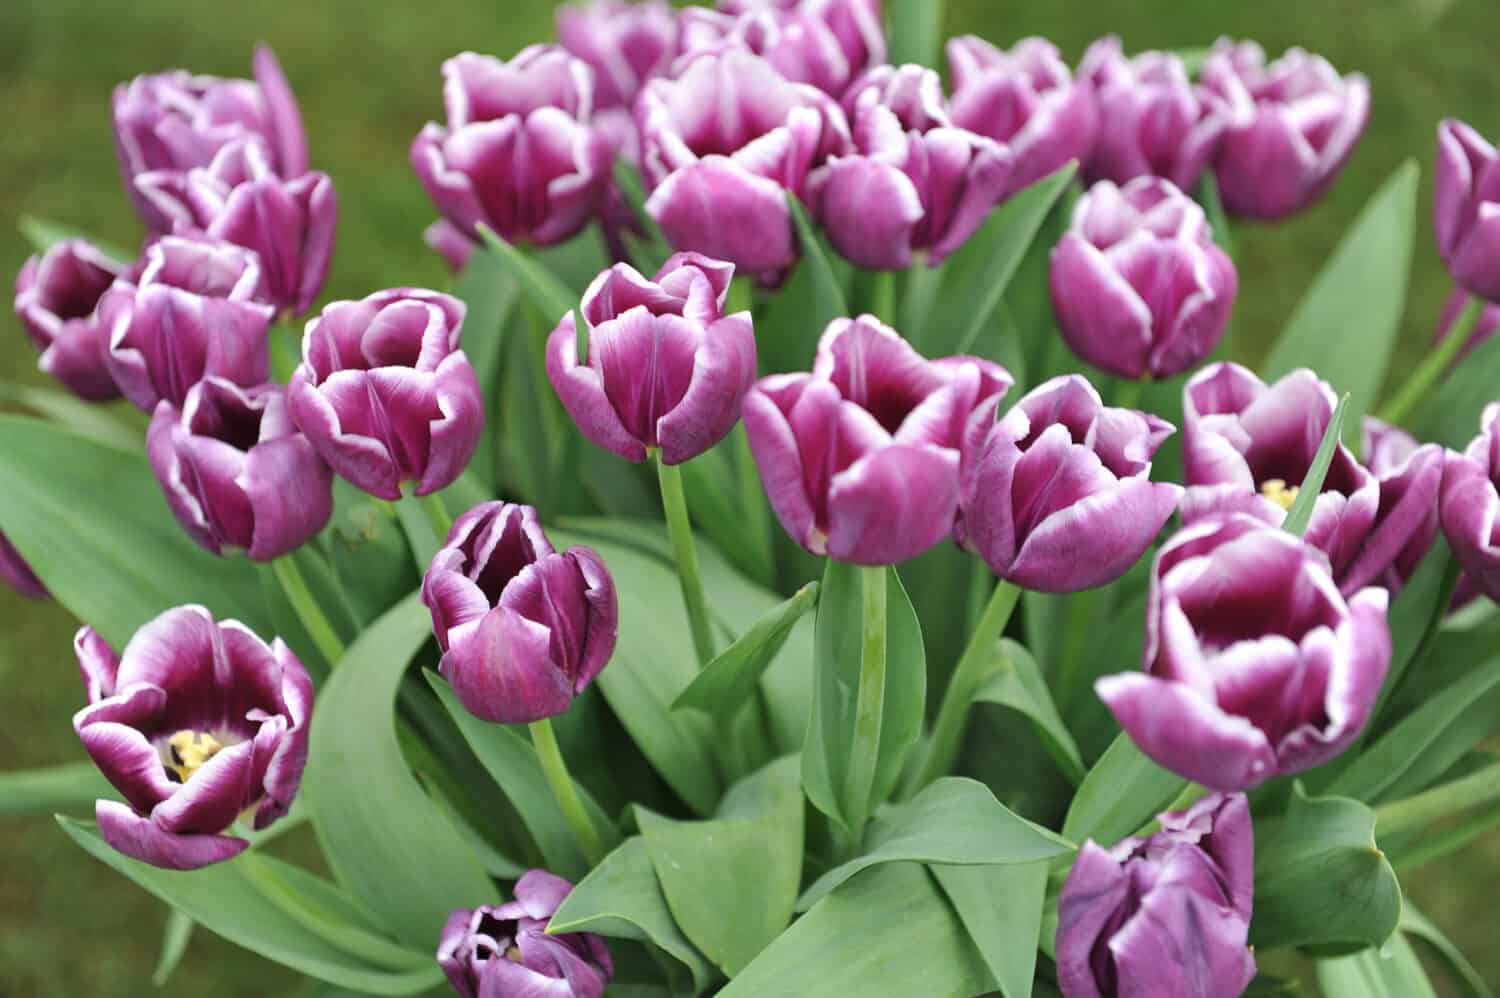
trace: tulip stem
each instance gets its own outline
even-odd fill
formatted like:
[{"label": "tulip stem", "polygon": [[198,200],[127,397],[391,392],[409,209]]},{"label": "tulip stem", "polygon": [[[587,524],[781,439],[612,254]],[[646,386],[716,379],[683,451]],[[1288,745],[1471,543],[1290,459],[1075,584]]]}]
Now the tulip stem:
[{"label": "tulip stem", "polygon": [[714,658],[714,644],[701,579],[695,543],[685,497],[680,469],[664,462],[658,452],[656,459],[659,480],[668,531],[693,641],[700,667]]},{"label": "tulip stem", "polygon": [[846,812],[854,848],[860,849],[865,823],[875,803],[871,799],[878,759],[884,710],[887,663],[887,619],[888,567],[881,566],[861,568],[863,602],[860,680],[856,699],[853,736],[847,772]]},{"label": "tulip stem", "polygon": [[590,866],[597,866],[604,856],[603,845],[597,830],[588,814],[564,760],[549,717],[529,724],[529,729],[538,760],[556,801]]},{"label": "tulip stem", "polygon": [[1500,800],[1500,761],[1457,779],[1409,797],[1380,806],[1375,810],[1377,835],[1385,839],[1429,826],[1434,822],[1470,808]]},{"label": "tulip stem", "polygon": [[1129,409],[1133,410],[1138,408],[1144,385],[1144,381],[1131,379],[1117,379],[1111,402],[1113,408]]},{"label": "tulip stem", "polygon": [[293,552],[271,561],[272,571],[294,611],[318,651],[332,669],[338,665],[345,653],[345,646],[338,633],[320,607],[298,565]]},{"label": "tulip stem", "polygon": [[431,524],[439,547],[445,543],[453,522],[441,497],[437,492],[421,497],[421,504]]},{"label": "tulip stem", "polygon": [[1436,349],[1430,352],[1406,380],[1396,397],[1389,402],[1381,414],[1381,419],[1393,425],[1404,425],[1417,407],[1430,393],[1462,350],[1484,310],[1486,302],[1477,296],[1471,296],[1460,316]]},{"label": "tulip stem", "polygon": [[896,276],[894,271],[881,270],[873,273],[870,279],[870,296],[869,309],[880,321],[893,326],[896,322]]}]

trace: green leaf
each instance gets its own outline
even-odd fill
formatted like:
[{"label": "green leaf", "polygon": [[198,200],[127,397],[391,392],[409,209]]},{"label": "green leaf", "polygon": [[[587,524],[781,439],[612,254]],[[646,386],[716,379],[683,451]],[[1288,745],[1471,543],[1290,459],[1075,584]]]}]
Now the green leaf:
[{"label": "green leaf", "polygon": [[879,864],[910,861],[965,866],[1024,864],[1059,856],[1073,849],[1070,843],[1046,829],[1021,818],[999,803],[984,784],[962,777],[945,777],[934,782],[906,803],[882,813],[871,826],[868,852],[825,873],[798,900],[798,910],[807,910],[840,885],[863,870]]},{"label": "green leaf", "polygon": [[949,899],[996,980],[1004,998],[1031,998],[1047,883],[1049,863],[1042,861],[1025,864],[979,866],[931,865],[930,870]]},{"label": "green leaf", "polygon": [[169,909],[163,932],[162,948],[151,977],[152,984],[158,988],[163,987],[178,967],[187,949],[195,923],[191,918],[176,909]]},{"label": "green leaf", "polygon": [[1407,670],[1441,625],[1450,605],[1461,569],[1444,538],[1440,533],[1430,550],[1414,573],[1389,606],[1388,623],[1393,648],[1390,666],[1372,720],[1379,720],[1382,710],[1405,675]]},{"label": "green leaf", "polygon": [[775,567],[764,495],[742,425],[736,427],[728,438],[702,455],[681,465],[689,508],[697,530],[708,535],[737,568],[761,584],[769,584],[774,578]]},{"label": "green leaf", "polygon": [[796,594],[766,612],[732,644],[708,663],[695,679],[674,701],[672,709],[697,708],[724,719],[741,708],[754,693],[761,676],[784,646],[798,621],[817,604],[819,584],[814,581],[802,587]]},{"label": "green leaf", "polygon": [[940,54],[941,33],[945,3],[941,0],[892,0],[887,5],[889,16],[890,62],[895,65],[914,64],[936,67]]},{"label": "green leaf", "polygon": [[542,329],[534,311],[509,337],[511,353],[505,366],[500,418],[505,448],[502,478],[517,497],[544,508],[550,500],[564,434],[578,432],[570,425],[565,425],[558,411],[558,404],[543,374],[546,330]]},{"label": "green leaf", "polygon": [[379,617],[420,584],[421,578],[401,525],[391,503],[368,495],[342,479],[336,478],[334,515],[324,536],[331,566],[353,614],[361,627]]},{"label": "green leaf", "polygon": [[1316,967],[1317,980],[1326,998],[1438,998],[1413,948],[1403,936],[1397,935],[1380,949],[1368,948],[1348,956],[1319,960]]},{"label": "green leaf", "polygon": [[1033,726],[1059,768],[1075,786],[1082,782],[1086,773],[1079,750],[1053,703],[1050,693],[1036,661],[1025,647],[1009,639],[1003,639],[992,663],[993,674],[975,694],[975,700],[1010,708],[1026,716]]},{"label": "green leaf", "polygon": [[1114,741],[1084,779],[1067,813],[1062,834],[1068,841],[1080,843],[1090,838],[1106,848],[1132,834],[1173,802],[1186,786],[1188,781],[1161,768],[1144,755],[1123,732]]},{"label": "green leaf", "polygon": [[139,450],[144,446],[144,417],[138,415],[133,408],[127,409],[123,403],[118,406],[102,406],[84,401],[71,394],[53,389],[0,382],[0,402],[27,408],[55,423],[95,440],[101,444],[128,452]]},{"label": "green leaf", "polygon": [[1325,478],[1341,440],[1341,428],[1344,423],[1351,396],[1347,393],[1340,399],[1307,472],[1300,486],[1296,497],[1283,522],[1283,529],[1299,537],[1304,534],[1311,520],[1315,503],[1321,494]]},{"label": "green leaf", "polygon": [[45,252],[57,243],[72,239],[85,239],[106,256],[121,265],[135,258],[135,254],[108,243],[99,242],[80,229],[70,225],[23,214],[18,220],[18,228],[27,241],[39,252]]},{"label": "green leaf", "polygon": [[[1263,366],[1262,375],[1269,382],[1298,367],[1309,367],[1351,398],[1345,436],[1357,442],[1363,415],[1371,411],[1383,384],[1404,313],[1416,217],[1419,170],[1415,162],[1406,161],[1371,198],[1299,304]],[[1338,331],[1357,332],[1359,348],[1351,350],[1349,338]]]},{"label": "green leaf", "polygon": [[1406,935],[1422,940],[1430,946],[1462,983],[1467,993],[1473,998],[1494,998],[1493,991],[1470,962],[1441,929],[1407,901],[1403,906],[1400,923],[1401,928]]},{"label": "green leaf", "polygon": [[1236,256],[1231,224],[1221,198],[1215,175],[1210,171],[1205,171],[1198,189],[1197,198],[1211,227],[1213,239],[1222,250],[1232,258]]},{"label": "green leaf", "polygon": [[814,330],[822,330],[832,320],[849,314],[843,287],[837,278],[828,253],[809,217],[806,209],[794,193],[787,192],[787,201],[794,223],[803,257],[802,265],[812,276],[814,312],[801,318],[807,327]]},{"label": "green leaf", "polygon": [[1298,783],[1283,817],[1258,822],[1255,861],[1255,906],[1249,941],[1256,946],[1383,946],[1396,930],[1402,906],[1401,890],[1389,862],[1375,844],[1375,814],[1362,803],[1345,797],[1309,797]]},{"label": "green leaf", "polygon": [[61,811],[92,811],[97,799],[119,799],[119,795],[90,760],[38,768],[0,772],[0,818],[26,817],[54,814]]},{"label": "green leaf", "polygon": [[319,695],[310,736],[311,750],[302,786],[327,861],[342,885],[399,937],[420,948],[429,948],[452,910],[493,900],[493,890],[483,867],[447,814],[425,794],[408,768],[396,738],[393,715],[395,696],[406,666],[430,636],[430,616],[414,593],[360,635]]},{"label": "green leaf", "polygon": [[550,323],[555,323],[576,308],[579,296],[546,267],[506,241],[486,226],[481,225],[479,229],[483,242],[500,266],[521,289],[536,310]]},{"label": "green leaf", "polygon": [[675,821],[638,808],[636,815],[663,893],[676,921],[696,947],[732,978],[787,926],[791,919],[802,868],[803,844],[803,809],[797,758],[788,756],[769,765],[729,789],[713,821]]},{"label": "green leaf", "polygon": [[1429,393],[1426,404],[1418,411],[1415,427],[1420,439],[1434,441],[1459,450],[1478,435],[1483,408],[1496,398],[1496,385],[1500,383],[1500,337],[1490,337],[1452,367],[1437,389]]},{"label": "green leaf", "polygon": [[467,311],[463,328],[462,346],[475,372],[485,403],[486,416],[481,441],[469,468],[491,486],[497,484],[497,439],[499,432],[499,392],[506,334],[513,327],[509,321],[520,299],[520,287],[496,253],[482,246],[472,253],[454,289],[454,294],[466,303]]},{"label": "green leaf", "polygon": [[217,618],[236,618],[266,638],[274,631],[254,565],[243,558],[217,558],[190,540],[171,515],[142,451],[123,451],[59,426],[31,418],[0,415],[0,482],[0,528],[61,604],[120,649],[139,627],[174,605],[203,602]]},{"label": "green leaf", "polygon": [[617,158],[614,170],[615,183],[630,208],[633,215],[645,231],[645,238],[639,238],[629,231],[624,234],[632,261],[642,273],[649,277],[656,273],[671,255],[671,248],[657,223],[645,209],[646,197],[639,171],[622,158]]}]

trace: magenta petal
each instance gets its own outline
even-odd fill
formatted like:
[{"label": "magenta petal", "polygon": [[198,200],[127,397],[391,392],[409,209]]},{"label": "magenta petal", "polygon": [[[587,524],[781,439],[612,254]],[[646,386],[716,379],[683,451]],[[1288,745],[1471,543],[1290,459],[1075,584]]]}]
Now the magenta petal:
[{"label": "magenta petal", "polygon": [[811,201],[836,251],[856,265],[872,269],[901,270],[911,265],[912,231],[924,214],[921,198],[911,179],[896,166],[872,158],[855,156],[833,160],[810,179]]},{"label": "magenta petal", "polygon": [[575,563],[585,586],[584,599],[588,607],[582,650],[573,692],[580,693],[592,682],[608,663],[615,647],[618,628],[618,601],[612,577],[597,552],[587,547],[575,547],[564,555]]},{"label": "magenta petal", "polygon": [[232,825],[246,805],[259,795],[259,788],[253,780],[254,741],[245,741],[220,750],[151,812],[151,822],[165,832],[172,834],[211,834],[223,831]]},{"label": "magenta petal", "polygon": [[170,834],[120,803],[100,800],[96,805],[96,817],[100,834],[109,845],[126,856],[161,868],[173,870],[195,870],[233,858],[249,846],[248,840],[219,835]]},{"label": "magenta petal", "polygon": [[655,434],[661,446],[663,462],[670,465],[686,461],[711,448],[726,436],[740,419],[742,400],[754,381],[756,370],[756,345],[749,312],[725,317],[708,326],[694,357],[691,380],[676,406],[659,417]]},{"label": "magenta petal", "polygon": [[436,405],[442,415],[430,423],[430,440],[426,466],[415,489],[415,495],[424,496],[445,488],[459,478],[476,451],[483,428],[484,405],[477,377],[464,352],[458,350],[444,358],[435,375]]},{"label": "magenta petal", "polygon": [[119,660],[112,647],[92,627],[84,626],[75,633],[74,650],[86,690],[88,703],[93,704],[114,694]]},{"label": "magenta petal", "polygon": [[526,873],[516,882],[514,893],[516,901],[528,917],[538,919],[549,919],[557,910],[572,890],[574,886],[566,880],[544,870],[536,869]]},{"label": "magenta petal", "polygon": [[834,477],[828,498],[829,520],[828,555],[838,560],[873,566],[894,564],[911,559],[939,542],[950,530],[958,507],[958,453],[952,449],[894,444],[865,457]]},{"label": "magenta petal", "polygon": [[1102,993],[1093,968],[1093,954],[1105,943],[1119,907],[1126,901],[1128,894],[1128,879],[1122,866],[1106,850],[1089,840],[1080,849],[1059,896],[1056,947],[1058,983],[1069,998],[1113,998]]},{"label": "magenta petal", "polygon": [[1108,583],[1121,576],[1146,552],[1176,508],[1184,489],[1174,484],[1151,482],[1143,478],[1131,478],[1104,492],[1085,497],[1071,507],[1052,514],[1030,533],[1005,577],[1029,589],[1047,592],[1075,592]]},{"label": "magenta petal", "polygon": [[826,554],[826,538],[819,538],[814,501],[805,484],[801,446],[788,417],[793,407],[817,410],[819,422],[832,422],[840,403],[836,389],[807,375],[781,375],[762,379],[746,396],[743,413],[749,443],[768,498],[783,527],[799,544],[817,554]]},{"label": "magenta petal", "polygon": [[1147,372],[1147,354],[1151,341],[1152,317],[1146,304],[1099,250],[1072,233],[1066,233],[1053,252],[1050,283],[1054,306],[1064,338],[1079,357],[1105,370],[1129,378],[1139,378]]},{"label": "magenta petal", "polygon": [[631,433],[621,420],[606,394],[602,374],[591,366],[579,364],[574,313],[564,316],[547,341],[546,366],[549,379],[569,415],[591,442],[628,460],[638,463],[646,459],[646,445]]},{"label": "magenta petal", "polygon": [[547,627],[503,606],[491,611],[463,641],[454,643],[440,661],[440,671],[450,681],[458,698],[470,712],[483,719],[499,723],[528,723],[565,713],[574,693],[569,677],[552,663],[550,648],[551,635]]},{"label": "magenta petal", "polygon": [[[82,725],[78,732],[85,750],[111,784],[136,808],[148,812],[162,801],[169,799],[178,787],[168,779],[160,754],[133,725],[109,720],[95,720]],[[144,688],[152,691],[159,703],[166,701],[158,688]]]},{"label": "magenta petal", "polygon": [[776,181],[754,174],[728,157],[712,156],[673,172],[654,190],[645,207],[675,248],[700,252],[735,264],[737,268],[752,274],[774,274],[789,268],[797,259],[797,249],[783,188]]},{"label": "magenta petal", "polygon": [[270,561],[299,547],[317,535],[332,517],[332,470],[319,458],[310,443],[300,434],[266,442],[251,449],[244,464],[244,486],[254,513],[254,528],[247,555],[254,560]]}]

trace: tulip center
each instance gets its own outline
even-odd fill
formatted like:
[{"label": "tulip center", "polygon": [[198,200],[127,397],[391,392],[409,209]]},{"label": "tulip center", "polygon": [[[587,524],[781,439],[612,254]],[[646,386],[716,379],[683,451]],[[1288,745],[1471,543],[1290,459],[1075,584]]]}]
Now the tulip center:
[{"label": "tulip center", "polygon": [[524,962],[520,951],[517,945],[512,945],[505,950],[504,956],[508,960],[518,964]]},{"label": "tulip center", "polygon": [[1289,486],[1284,479],[1272,478],[1263,482],[1260,491],[1265,498],[1278,505],[1284,510],[1289,512],[1297,497],[1299,488],[1295,486]]},{"label": "tulip center", "polygon": [[168,774],[178,782],[185,783],[204,765],[226,746],[209,733],[185,729],[175,733],[168,739],[167,748],[168,759],[165,764]]}]

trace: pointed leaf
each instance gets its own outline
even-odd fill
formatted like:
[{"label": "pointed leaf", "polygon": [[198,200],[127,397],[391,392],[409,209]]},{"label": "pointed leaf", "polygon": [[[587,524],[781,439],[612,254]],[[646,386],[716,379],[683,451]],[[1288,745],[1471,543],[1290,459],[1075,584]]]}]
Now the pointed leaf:
[{"label": "pointed leaf", "polygon": [[1187,781],[1161,768],[1144,755],[1123,732],[1118,736],[1087,775],[1067,813],[1062,834],[1070,842],[1081,843],[1090,838],[1106,848],[1136,831],[1172,803],[1186,786]]},{"label": "pointed leaf", "polygon": [[811,275],[814,292],[814,313],[803,317],[806,325],[820,331],[832,320],[850,314],[842,283],[837,278],[828,252],[819,237],[804,206],[794,193],[787,192],[787,201],[795,226],[803,257],[801,265]]},{"label": "pointed leaf", "polygon": [[994,976],[1004,998],[1031,998],[1047,884],[1049,863],[1041,861],[1027,864],[979,866],[933,865],[929,867]]},{"label": "pointed leaf", "polygon": [[1398,935],[1382,948],[1367,948],[1348,956],[1319,960],[1316,969],[1317,980],[1326,998],[1438,998],[1414,950],[1404,937]]},{"label": "pointed leaf", "polygon": [[1310,522],[1315,504],[1322,491],[1323,484],[1341,438],[1341,430],[1350,401],[1350,395],[1346,393],[1341,399],[1325,432],[1319,447],[1300,486],[1296,497],[1283,522],[1283,529],[1299,537],[1304,534]]},{"label": "pointed leaf", "polygon": [[698,708],[723,719],[738,710],[754,692],[761,676],[782,649],[798,621],[816,606],[819,584],[815,582],[803,586],[796,594],[765,613],[731,645],[713,659],[673,703],[673,709]]},{"label": "pointed leaf", "polygon": [[466,303],[467,311],[463,327],[462,346],[472,365],[484,399],[486,416],[481,441],[469,468],[491,486],[497,484],[497,437],[499,433],[499,391],[505,356],[506,336],[517,327],[508,320],[517,309],[521,294],[520,286],[494,251],[480,246],[472,254],[454,288],[454,294]]},{"label": "pointed leaf", "polygon": [[993,674],[975,694],[975,700],[1003,706],[1020,712],[1029,719],[1060,769],[1075,786],[1082,782],[1086,773],[1079,750],[1056,708],[1036,660],[1023,646],[1009,639],[1003,639],[992,664]]},{"label": "pointed leaf", "polygon": [[39,252],[44,252],[57,243],[72,239],[86,239],[106,256],[122,264],[132,260],[136,255],[112,244],[98,242],[82,230],[70,225],[29,215],[22,215],[18,220],[18,228],[27,241]]},{"label": "pointed leaf", "polygon": [[1471,998],[1494,998],[1494,992],[1455,944],[1440,929],[1408,901],[1403,906],[1400,925],[1408,937],[1422,939],[1435,951],[1463,984]]},{"label": "pointed leaf", "polygon": [[892,0],[889,4],[889,23],[888,36],[891,46],[890,61],[896,65],[911,63],[929,66],[938,65],[945,0]]},{"label": "pointed leaf", "polygon": [[1418,412],[1414,427],[1421,439],[1434,441],[1456,449],[1464,448],[1478,434],[1481,415],[1486,405],[1496,399],[1495,386],[1500,383],[1500,337],[1490,337],[1453,365],[1437,389],[1429,393],[1426,403]]},{"label": "pointed leaf", "polygon": [[192,931],[196,923],[189,917],[176,909],[169,909],[167,918],[163,931],[162,948],[151,977],[152,984],[159,988],[164,986],[178,967],[191,939]]},{"label": "pointed leaf", "polygon": [[536,310],[550,323],[555,323],[577,306],[579,296],[549,269],[506,241],[486,226],[481,225],[480,232],[484,243],[502,268],[521,289]]},{"label": "pointed leaf", "polygon": [[63,811],[91,812],[97,799],[119,799],[119,794],[100,773],[92,760],[30,769],[0,771],[0,818],[23,817],[52,814]]}]

